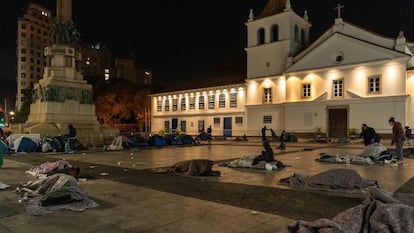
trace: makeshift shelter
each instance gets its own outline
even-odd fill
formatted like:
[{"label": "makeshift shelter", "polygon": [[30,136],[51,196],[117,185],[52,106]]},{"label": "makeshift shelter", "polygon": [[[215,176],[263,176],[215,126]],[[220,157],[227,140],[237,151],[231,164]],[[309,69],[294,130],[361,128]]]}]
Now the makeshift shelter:
[{"label": "makeshift shelter", "polygon": [[182,140],[182,144],[189,145],[195,144],[195,141],[193,137],[189,135],[185,135],[181,140]]},{"label": "makeshift shelter", "polygon": [[153,146],[165,146],[167,145],[166,140],[165,138],[159,135],[154,135],[156,136],[152,136],[149,141],[149,144]]},{"label": "makeshift shelter", "polygon": [[168,143],[171,145],[182,145],[183,143],[180,137],[176,135],[170,135],[172,136],[168,137]]},{"label": "makeshift shelter", "polygon": [[136,146],[136,144],[133,139],[126,137],[128,136],[122,135],[120,135],[114,138],[109,146],[109,149],[112,150],[121,150],[127,148],[131,148]]},{"label": "makeshift shelter", "polygon": [[39,144],[35,142],[32,138],[23,136],[19,138],[17,138],[14,142],[14,148],[16,152],[35,152],[38,150]]},{"label": "makeshift shelter", "polygon": [[7,145],[2,141],[0,139],[0,149],[2,153],[3,154],[7,154],[9,153],[9,149]]}]

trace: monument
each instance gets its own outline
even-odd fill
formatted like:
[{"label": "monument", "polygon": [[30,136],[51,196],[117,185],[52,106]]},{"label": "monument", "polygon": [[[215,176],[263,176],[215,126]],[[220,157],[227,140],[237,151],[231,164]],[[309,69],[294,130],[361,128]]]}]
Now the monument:
[{"label": "monument", "polygon": [[93,100],[93,91],[92,86],[87,83],[80,72],[77,68],[77,64],[81,61],[81,54],[76,52],[75,47],[79,39],[79,35],[71,19],[71,0],[57,0],[57,14],[52,29],[53,45],[44,49],[44,53],[49,59],[50,66],[45,67],[43,77],[34,87],[32,93],[32,99],[30,107],[30,114],[27,121],[22,127],[23,133],[47,135],[54,136],[68,134],[68,125],[71,124],[76,128],[78,140],[86,144],[91,143],[95,144],[101,141],[105,138],[112,138],[119,134],[119,130],[108,127],[109,126],[100,125],[95,114],[95,106]]}]

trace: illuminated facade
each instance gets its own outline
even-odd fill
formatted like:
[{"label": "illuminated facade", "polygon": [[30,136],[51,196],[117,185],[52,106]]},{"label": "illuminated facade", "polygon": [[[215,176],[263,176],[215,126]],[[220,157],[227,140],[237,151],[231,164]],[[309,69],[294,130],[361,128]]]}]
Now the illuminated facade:
[{"label": "illuminated facade", "polygon": [[[340,7],[333,25],[311,44],[309,44],[309,31],[311,27],[306,11],[301,17],[292,10],[289,0],[269,0],[263,11],[255,17],[252,10],[246,23],[247,29],[247,73],[246,82],[239,85],[244,94],[239,101],[240,105],[237,113],[229,112],[225,109],[217,109],[209,114],[193,115],[191,122],[196,124],[201,117],[209,124],[222,114],[232,117],[234,125],[236,115],[242,117],[242,123],[238,129],[233,130],[232,136],[260,136],[260,129],[264,126],[271,128],[278,134],[283,130],[301,135],[313,134],[318,126],[331,138],[347,138],[348,129],[355,128],[359,129],[363,122],[373,127],[381,134],[390,134],[388,119],[392,116],[405,125],[414,125],[413,113],[414,107],[410,96],[414,95],[413,60],[414,43],[407,42],[402,31],[394,38],[387,38],[346,22],[340,17]],[[186,114],[156,114],[163,96],[172,96],[169,92],[161,95],[152,95],[153,103],[153,133],[171,123],[173,118],[179,121]],[[224,132],[222,123],[216,125],[216,136],[220,136]],[[194,135],[192,131],[187,132]]]},{"label": "illuminated facade", "polygon": [[18,24],[17,33],[17,75],[16,79],[17,85],[16,108],[19,110],[21,109],[22,99],[24,94],[24,90],[29,89],[43,77],[44,66],[48,65],[46,57],[44,55],[43,50],[46,46],[50,46],[52,43],[52,39],[50,34],[50,30],[53,18],[51,14],[51,11],[39,5],[33,3],[29,3],[25,13],[22,17],[18,19],[17,26]]}]

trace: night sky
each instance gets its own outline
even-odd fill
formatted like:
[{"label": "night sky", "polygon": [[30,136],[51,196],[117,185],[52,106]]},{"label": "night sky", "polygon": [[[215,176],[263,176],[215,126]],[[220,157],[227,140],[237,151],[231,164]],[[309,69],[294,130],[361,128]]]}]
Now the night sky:
[{"label": "night sky", "polygon": [[[246,73],[246,55],[244,50],[246,43],[246,28],[244,24],[247,20],[250,7],[254,10],[256,16],[263,8],[268,0],[204,0],[188,1],[142,0],[138,1],[124,0],[113,1],[99,0],[73,0],[73,20],[78,30],[81,34],[81,39],[88,43],[95,43],[99,42],[107,47],[115,57],[133,56],[139,67],[152,69],[153,73],[153,82],[165,84],[215,78],[224,74],[239,73]],[[346,21],[386,36],[395,38],[402,29],[408,41],[414,42],[414,0],[367,0],[363,1],[349,0],[342,0],[342,18]],[[0,29],[1,33],[0,54],[0,98],[15,94],[15,68],[16,64],[15,49],[17,17],[22,15],[23,8],[30,2],[34,2],[49,8],[55,13],[55,0],[10,0],[0,2]],[[338,0],[291,0],[292,7],[302,17],[304,10],[308,10],[309,21],[313,25],[311,29],[312,40],[333,25],[337,13],[333,8],[338,4]]]}]

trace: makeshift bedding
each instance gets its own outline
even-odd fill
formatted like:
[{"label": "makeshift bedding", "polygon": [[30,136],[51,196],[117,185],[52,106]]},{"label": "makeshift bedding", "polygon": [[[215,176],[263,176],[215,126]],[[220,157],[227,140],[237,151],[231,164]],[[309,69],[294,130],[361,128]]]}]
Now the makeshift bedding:
[{"label": "makeshift bedding", "polygon": [[300,220],[287,226],[277,233],[312,233],[316,232],[333,233],[393,233],[398,232],[402,233],[414,232],[414,206],[406,201],[414,199],[414,194],[408,194],[403,198],[399,198],[399,196],[390,194],[375,187],[369,187],[367,190],[365,201],[361,204],[352,208],[348,209],[331,219],[319,219],[311,222]]},{"label": "makeshift bedding", "polygon": [[231,161],[226,163],[222,163],[221,166],[225,166],[233,168],[247,168],[260,169],[265,170],[263,169],[270,170],[278,170],[282,169],[287,166],[285,165],[281,162],[277,160],[276,160],[269,162],[263,161],[258,161],[255,165],[254,162],[255,157],[245,156],[247,157],[242,157]]},{"label": "makeshift bedding", "polygon": [[55,211],[60,210],[84,211],[88,208],[96,207],[99,204],[88,198],[87,194],[77,185],[77,180],[73,177],[69,175],[61,173],[54,174],[44,179],[23,183],[18,187],[17,192],[28,214],[33,215],[42,215],[55,212]]},{"label": "makeshift bedding", "polygon": [[320,157],[314,160],[320,162],[336,163],[364,165],[371,165],[375,163],[382,164],[392,162],[392,157],[385,146],[380,143],[373,143],[373,144],[366,146],[363,150],[360,155],[348,155],[342,156],[338,154],[336,155],[332,155],[325,153],[320,153]]},{"label": "makeshift bedding", "polygon": [[36,165],[30,168],[30,169],[24,172],[27,174],[29,174],[35,177],[37,177],[41,174],[46,174],[50,173],[54,171],[61,170],[70,167],[72,167],[70,163],[65,160],[58,160],[54,162],[49,162],[41,163],[40,165]]},{"label": "makeshift bedding", "polygon": [[376,180],[371,180],[363,179],[355,170],[349,169],[332,169],[320,173],[313,176],[309,176],[295,173],[291,176],[280,180],[280,183],[284,184],[288,184],[291,188],[296,188],[314,190],[320,190],[325,191],[334,190],[338,190],[346,192],[359,192],[363,191],[369,187],[378,187],[378,184]]},{"label": "makeshift bedding", "polygon": [[220,172],[218,171],[213,171],[212,168],[213,164],[214,166],[214,162],[210,160],[206,159],[194,159],[192,160],[181,161],[176,163],[170,167],[164,168],[153,169],[154,174],[155,173],[172,173],[183,174],[189,176],[220,176]]}]

